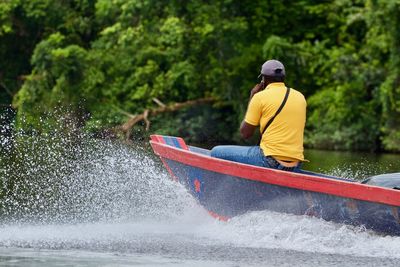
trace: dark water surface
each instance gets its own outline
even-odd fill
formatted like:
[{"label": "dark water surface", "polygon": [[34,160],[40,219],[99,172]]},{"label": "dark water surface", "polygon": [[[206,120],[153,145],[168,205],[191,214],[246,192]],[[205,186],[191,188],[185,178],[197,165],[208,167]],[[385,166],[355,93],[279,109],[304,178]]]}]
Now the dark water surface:
[{"label": "dark water surface", "polygon": [[318,172],[327,173],[338,176],[357,179],[363,179],[370,176],[386,173],[400,172],[400,154],[383,154],[385,153],[378,154],[362,152],[346,152],[334,151],[312,150],[305,150],[305,157],[310,161],[304,164],[304,169]]},{"label": "dark water surface", "polygon": [[[0,266],[397,266],[400,259],[400,237],[384,236],[358,228],[340,225],[305,216],[297,216],[264,211],[250,213],[236,217],[227,222],[216,221],[209,216],[180,185],[172,182],[156,157],[141,145],[130,145],[84,138],[76,143],[50,136],[44,139],[32,138],[20,146],[18,154],[3,153],[0,163],[0,175],[1,179]],[[308,150],[305,156],[311,161],[305,165],[305,169],[341,176],[362,179],[368,176],[386,172],[396,172],[400,170],[400,155],[372,155]]]}]

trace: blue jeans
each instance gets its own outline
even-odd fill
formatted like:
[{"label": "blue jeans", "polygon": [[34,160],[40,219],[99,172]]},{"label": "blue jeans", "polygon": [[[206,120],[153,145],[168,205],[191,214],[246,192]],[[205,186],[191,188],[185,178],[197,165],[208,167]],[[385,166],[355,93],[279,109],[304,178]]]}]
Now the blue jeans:
[{"label": "blue jeans", "polygon": [[269,156],[264,156],[263,152],[259,146],[243,146],[225,145],[223,146],[218,146],[214,147],[211,151],[211,156],[218,158],[252,165],[276,169],[297,172],[301,172],[301,162],[295,167],[286,167],[277,162],[273,157]]}]

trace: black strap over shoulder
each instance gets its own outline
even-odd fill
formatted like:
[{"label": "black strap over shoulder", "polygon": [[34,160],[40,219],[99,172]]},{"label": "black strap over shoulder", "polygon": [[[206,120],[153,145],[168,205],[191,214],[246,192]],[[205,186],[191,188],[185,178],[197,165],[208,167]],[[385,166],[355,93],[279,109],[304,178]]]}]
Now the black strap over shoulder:
[{"label": "black strap over shoulder", "polygon": [[270,118],[262,132],[260,139],[261,142],[262,135],[265,133],[266,130],[271,124],[275,118],[281,111],[286,103],[290,92],[290,88],[289,87],[285,87],[287,88],[285,96],[283,100],[283,101],[280,106],[276,112],[273,117]]}]

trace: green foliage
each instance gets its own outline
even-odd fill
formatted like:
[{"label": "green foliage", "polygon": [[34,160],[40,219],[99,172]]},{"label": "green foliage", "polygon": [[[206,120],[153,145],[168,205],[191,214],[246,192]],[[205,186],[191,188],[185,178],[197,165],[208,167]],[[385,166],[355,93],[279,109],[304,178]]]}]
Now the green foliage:
[{"label": "green foliage", "polygon": [[[18,110],[19,127],[39,128],[39,118],[59,107],[67,107],[79,123],[92,130],[112,127],[125,121],[127,113],[136,114],[154,106],[153,98],[157,98],[166,104],[211,96],[219,101],[213,108],[203,112],[189,110],[167,115],[154,124],[154,128],[164,133],[188,136],[194,141],[204,141],[206,136],[222,141],[237,141],[237,128],[246,109],[249,90],[255,85],[261,64],[267,59],[274,58],[284,61],[287,71],[287,84],[303,92],[308,100],[308,118],[305,140],[308,147],[354,150],[380,150],[400,151],[400,102],[400,32],[398,28],[400,17],[400,0],[375,0],[281,1],[219,0],[210,2],[198,1],[112,0],[84,0],[62,1],[40,0],[24,1],[10,0],[0,3],[0,54],[3,59],[0,63],[0,86],[10,88],[7,94],[0,94],[0,100],[10,103],[11,99]],[[224,129],[209,132],[208,125],[224,125]],[[227,124],[219,124],[225,117],[229,118]]]},{"label": "green foliage", "polygon": [[[81,90],[83,77],[85,76],[86,71],[89,67],[86,57],[86,51],[82,48],[76,45],[66,45],[64,36],[59,33],[55,33],[48,38],[37,45],[32,58],[32,63],[35,67],[31,75],[26,78],[26,81],[15,97],[13,105],[19,109],[19,118],[23,118],[22,123],[18,125],[22,128],[25,127],[34,127],[38,125],[42,115],[57,107],[68,107],[77,110],[83,95]],[[47,105],[36,105],[41,101]]]},{"label": "green foliage", "polygon": [[[2,105],[7,105],[11,103],[13,97],[21,98],[16,94],[24,82],[29,83],[33,79],[35,75],[39,76],[44,74],[32,69],[30,63],[37,64],[31,58],[37,45],[48,38],[54,33],[60,32],[62,36],[65,36],[69,43],[79,46],[88,46],[93,33],[96,29],[93,18],[94,6],[94,1],[86,0],[61,1],[43,0],[26,1],[14,0],[7,0],[0,3],[0,100]],[[46,104],[47,99],[42,99],[38,96],[31,111],[34,113],[33,117],[39,114],[35,109],[42,109]],[[48,65],[40,67],[44,70]],[[29,113],[24,115],[30,117]],[[43,54],[49,51],[42,51]]]},{"label": "green foliage", "polygon": [[400,151],[400,141],[399,137],[400,133],[400,119],[399,121],[400,110],[399,106],[400,102],[400,45],[400,31],[398,27],[400,20],[400,1],[387,1],[389,0],[375,1],[370,0],[367,5],[368,15],[368,24],[370,28],[368,35],[369,52],[375,61],[381,63],[377,67],[382,73],[382,81],[379,85],[379,99],[382,105],[382,109],[381,120],[382,118],[381,129],[382,133],[381,138],[384,149],[392,151]]},{"label": "green foliage", "polygon": [[[240,140],[232,140],[232,133],[228,130],[237,123],[231,106],[221,107],[217,108],[210,105],[201,105],[199,106],[191,107],[184,110],[158,116],[152,120],[151,131],[152,133],[178,136],[185,136],[185,140],[191,143],[196,143],[206,145],[215,145],[219,143],[228,143],[237,142]],[[139,126],[136,131],[140,132],[143,127]]]}]

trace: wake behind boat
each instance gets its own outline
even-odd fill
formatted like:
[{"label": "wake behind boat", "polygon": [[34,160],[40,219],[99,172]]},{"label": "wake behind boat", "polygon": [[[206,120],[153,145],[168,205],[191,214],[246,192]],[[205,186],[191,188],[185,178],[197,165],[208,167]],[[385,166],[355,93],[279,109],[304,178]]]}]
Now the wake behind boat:
[{"label": "wake behind boat", "polygon": [[265,210],[318,217],[330,221],[364,227],[379,232],[394,235],[400,235],[400,219],[399,215],[400,201],[400,193],[397,189],[400,185],[400,174],[389,174],[372,177],[361,183],[355,180],[341,178],[305,171],[301,173],[289,172],[239,163],[211,157],[209,150],[187,145],[182,138],[168,136],[152,135],[150,143],[155,153],[159,156],[174,180],[183,184],[204,208],[214,217],[225,220],[250,211]]}]

